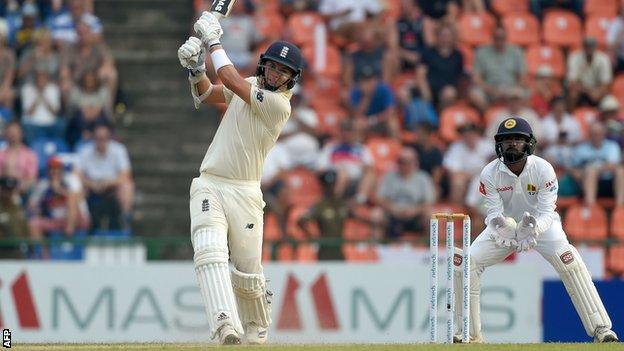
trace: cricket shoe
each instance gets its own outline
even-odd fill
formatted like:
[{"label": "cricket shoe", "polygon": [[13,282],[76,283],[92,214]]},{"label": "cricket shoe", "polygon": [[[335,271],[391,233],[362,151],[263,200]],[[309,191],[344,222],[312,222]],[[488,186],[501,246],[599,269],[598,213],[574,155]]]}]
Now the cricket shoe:
[{"label": "cricket shoe", "polygon": [[259,345],[260,344],[265,344],[267,340],[268,332],[267,328],[262,327],[253,322],[251,322],[245,325],[245,334],[247,343]]},{"label": "cricket shoe", "polygon": [[600,343],[613,342],[617,342],[619,341],[616,334],[611,329],[604,327],[599,327],[595,329],[594,338],[594,342]]},{"label": "cricket shoe", "polygon": [[[482,335],[477,336],[476,338],[472,336],[471,335],[469,343],[473,343],[478,344],[485,343],[484,339],[483,339]],[[461,334],[457,334],[453,336],[453,343],[462,343],[463,337]]]},{"label": "cricket shoe", "polygon": [[241,339],[239,335],[233,327],[229,324],[225,324],[219,328],[218,332],[219,336],[219,340],[222,345],[241,345]]}]

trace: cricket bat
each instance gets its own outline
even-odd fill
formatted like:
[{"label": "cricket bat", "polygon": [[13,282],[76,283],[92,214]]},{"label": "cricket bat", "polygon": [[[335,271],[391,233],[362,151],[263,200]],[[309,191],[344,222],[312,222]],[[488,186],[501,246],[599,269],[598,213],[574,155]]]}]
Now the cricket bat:
[{"label": "cricket bat", "polygon": [[[210,8],[210,12],[214,14],[218,20],[229,15],[233,7],[236,0],[213,0],[212,4]],[[192,57],[191,60],[197,63],[198,57]]]}]

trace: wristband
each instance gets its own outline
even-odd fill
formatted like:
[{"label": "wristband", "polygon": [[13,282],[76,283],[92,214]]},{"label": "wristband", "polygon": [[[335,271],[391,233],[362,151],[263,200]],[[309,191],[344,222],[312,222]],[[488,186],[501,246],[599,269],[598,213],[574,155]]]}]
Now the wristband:
[{"label": "wristband", "polygon": [[211,57],[215,71],[216,73],[221,68],[228,65],[233,65],[226,53],[223,49],[217,49],[211,53]]}]

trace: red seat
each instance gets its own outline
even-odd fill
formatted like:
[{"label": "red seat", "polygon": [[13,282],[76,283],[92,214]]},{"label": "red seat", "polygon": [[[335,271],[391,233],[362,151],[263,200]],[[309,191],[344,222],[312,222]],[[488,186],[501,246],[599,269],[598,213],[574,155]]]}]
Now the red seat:
[{"label": "red seat", "polygon": [[495,25],[495,21],[489,13],[485,12],[483,13],[465,13],[460,16],[458,26],[460,41],[463,43],[473,46],[483,45],[491,42],[493,30]]},{"label": "red seat", "polygon": [[618,10],[618,0],[584,0],[584,11],[585,15],[589,16],[593,15],[608,16],[613,17],[617,16]]},{"label": "red seat", "polygon": [[445,108],[442,112],[440,122],[440,134],[443,139],[448,142],[454,142],[459,136],[457,129],[458,127],[469,122],[477,125],[481,125],[479,113],[474,108],[463,105],[456,105]]},{"label": "red seat", "polygon": [[553,73],[554,76],[560,78],[564,76],[566,69],[565,59],[562,50],[556,46],[550,45],[541,45],[534,45],[528,48],[525,53],[525,59],[527,63],[528,71],[529,75],[536,75],[541,66],[545,66],[549,67]]},{"label": "red seat", "polygon": [[338,106],[327,105],[323,106],[314,107],[318,117],[318,124],[317,128],[319,133],[323,135],[330,135],[335,137],[339,134],[340,128],[340,122],[347,118],[348,112],[344,109]]},{"label": "red seat", "polygon": [[530,13],[514,13],[505,15],[503,19],[503,25],[506,30],[509,42],[522,46],[527,46],[537,44],[540,42],[540,28],[538,20]]},{"label": "red seat", "polygon": [[294,43],[301,46],[312,45],[314,41],[315,30],[317,25],[324,25],[323,21],[319,14],[312,12],[296,12],[288,18],[287,26]]},{"label": "red seat", "polygon": [[263,236],[265,242],[279,241],[282,237],[282,235],[277,216],[271,212],[266,212],[264,220]]},{"label": "red seat", "polygon": [[314,262],[318,261],[318,245],[314,244],[307,243],[303,244],[299,244],[297,247],[296,252],[297,261],[302,262]]},{"label": "red seat", "polygon": [[545,13],[543,24],[543,35],[544,41],[548,44],[556,45],[564,47],[577,47],[580,45],[582,38],[582,28],[580,19],[573,12],[562,10],[553,10]]},{"label": "red seat", "polygon": [[319,53],[314,46],[306,46],[303,50],[303,55],[312,70],[316,73],[330,78],[337,79],[342,75],[342,65],[340,53],[336,47],[327,44],[324,55],[319,55]]},{"label": "red seat", "polygon": [[295,255],[295,251],[292,245],[283,243],[278,246],[277,251],[277,260],[280,261],[286,262],[295,261],[296,256]]},{"label": "red seat", "polygon": [[607,237],[608,227],[608,222],[606,213],[604,209],[597,205],[590,207],[582,205],[572,205],[566,212],[564,219],[564,227],[570,240],[583,241],[589,241],[602,240]]},{"label": "red seat", "polygon": [[623,205],[618,207],[615,207],[611,215],[610,232],[611,236],[624,240],[624,209]]},{"label": "red seat", "polygon": [[573,115],[578,122],[581,128],[582,133],[584,137],[588,135],[589,126],[598,118],[598,112],[595,108],[589,107],[580,107],[573,111]]},{"label": "red seat", "polygon": [[283,18],[277,13],[272,13],[264,12],[255,16],[255,22],[258,32],[262,37],[267,38],[275,39],[279,38],[285,26]]},{"label": "red seat", "polygon": [[602,16],[598,15],[593,15],[586,19],[584,28],[586,37],[591,37],[595,38],[600,46],[604,48],[606,45],[606,36],[608,28],[610,24],[613,19],[613,17]]},{"label": "red seat", "polygon": [[317,202],[321,197],[321,187],[316,175],[312,172],[304,168],[299,168],[288,171],[285,175],[285,181],[290,191],[290,195],[293,203],[298,206],[308,206]]},{"label": "red seat", "polygon": [[500,16],[504,16],[509,14],[522,13],[527,13],[529,10],[529,0],[493,0],[491,3],[491,8],[496,14]]},{"label": "red seat", "polygon": [[[289,212],[286,226],[287,234],[290,237],[297,240],[304,240],[309,239],[307,236],[299,226],[298,223],[299,219],[309,210],[309,207],[303,206],[295,206]],[[319,237],[319,232],[317,223],[313,222],[309,222],[306,227],[311,233],[313,237]]]},{"label": "red seat", "polygon": [[401,144],[394,139],[381,137],[372,137],[366,143],[367,147],[369,148],[373,157],[376,171],[378,175],[385,173],[396,168],[396,164],[401,148]]},{"label": "red seat", "polygon": [[609,248],[607,258],[607,269],[613,273],[619,276],[624,276],[624,244],[616,244]]},{"label": "red seat", "polygon": [[355,262],[374,262],[379,260],[379,255],[377,250],[377,246],[373,244],[351,244],[343,244],[342,249],[344,257],[346,261]]},{"label": "red seat", "polygon": [[369,224],[356,219],[347,219],[344,229],[343,235],[344,239],[349,240],[367,240],[371,238],[372,234],[371,229]]}]

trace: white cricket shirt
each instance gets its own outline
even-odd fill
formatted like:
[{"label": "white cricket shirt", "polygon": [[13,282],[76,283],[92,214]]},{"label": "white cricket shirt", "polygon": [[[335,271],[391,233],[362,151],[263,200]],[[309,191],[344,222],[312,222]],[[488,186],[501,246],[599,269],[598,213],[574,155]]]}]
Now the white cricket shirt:
[{"label": "white cricket shirt", "polygon": [[259,88],[255,77],[250,77],[245,79],[251,83],[251,104],[247,103],[224,86],[223,91],[228,106],[222,120],[201,164],[200,171],[230,179],[252,181],[260,181],[266,156],[275,143],[291,112],[290,99],[291,91],[273,92]]},{"label": "white cricket shirt", "polygon": [[485,166],[481,173],[479,191],[485,198],[485,205],[487,210],[486,225],[494,218],[501,215],[514,218],[519,223],[525,211],[536,217],[537,221],[537,232],[541,233],[549,229],[554,220],[560,220],[559,215],[555,212],[558,186],[556,175],[554,170],[550,163],[538,156],[530,155],[521,174],[517,176],[501,161],[497,159]]}]

